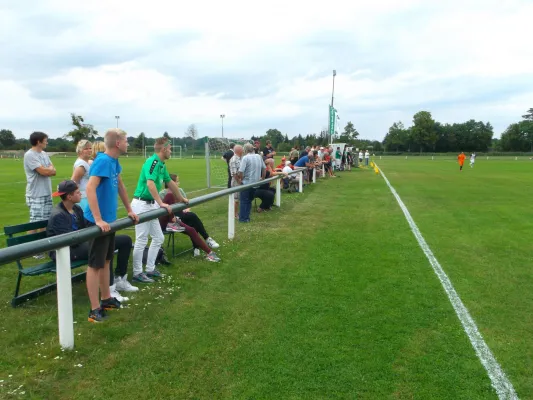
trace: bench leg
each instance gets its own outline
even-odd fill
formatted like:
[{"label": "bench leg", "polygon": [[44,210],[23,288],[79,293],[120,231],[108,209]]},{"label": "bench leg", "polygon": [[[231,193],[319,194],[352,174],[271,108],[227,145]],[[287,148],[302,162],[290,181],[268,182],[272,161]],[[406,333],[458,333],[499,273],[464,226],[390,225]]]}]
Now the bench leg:
[{"label": "bench leg", "polygon": [[[16,307],[21,304],[25,303],[27,301],[38,297],[44,294],[52,292],[56,290],[57,284],[54,282],[37,289],[31,291],[18,296],[18,292],[11,302],[12,307]],[[86,271],[78,274],[73,275],[71,279],[72,283],[84,281],[86,276]]]},{"label": "bench leg", "polygon": [[16,287],[15,291],[14,298],[18,297],[22,275],[23,274],[19,271],[19,272],[17,280]]}]

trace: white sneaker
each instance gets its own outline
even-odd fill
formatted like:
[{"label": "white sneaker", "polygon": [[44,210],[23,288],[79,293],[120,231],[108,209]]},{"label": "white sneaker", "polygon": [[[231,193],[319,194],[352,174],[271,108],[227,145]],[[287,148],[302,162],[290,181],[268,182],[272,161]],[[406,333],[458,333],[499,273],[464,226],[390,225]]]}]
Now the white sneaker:
[{"label": "white sneaker", "polygon": [[195,257],[197,257],[201,255],[200,249],[198,248],[194,248],[193,255]]},{"label": "white sneaker", "polygon": [[139,288],[137,287],[132,285],[127,279],[127,274],[123,277],[115,278],[115,282],[116,290],[124,291],[129,292],[135,292],[139,290]]},{"label": "white sneaker", "polygon": [[218,249],[220,246],[215,240],[210,237],[208,237],[208,239],[206,241],[207,245],[212,249]]},{"label": "white sneaker", "polygon": [[115,285],[111,285],[113,286],[110,286],[110,295],[115,298],[120,302],[125,302],[129,300],[127,297],[125,297],[121,296],[119,292],[116,290]]}]

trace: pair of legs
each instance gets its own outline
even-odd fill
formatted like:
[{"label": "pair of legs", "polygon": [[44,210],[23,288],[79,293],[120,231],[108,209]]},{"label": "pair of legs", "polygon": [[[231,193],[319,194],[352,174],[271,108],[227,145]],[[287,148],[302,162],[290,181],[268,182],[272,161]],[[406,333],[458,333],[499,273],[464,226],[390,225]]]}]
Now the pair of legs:
[{"label": "pair of legs", "polygon": [[[175,222],[186,230],[182,233],[190,237],[192,244],[195,249],[198,248],[202,249],[207,255],[212,251],[194,228],[186,224],[182,220],[178,220]],[[209,236],[205,237],[206,240]],[[189,213],[184,213],[187,214]],[[205,228],[204,231],[205,233]]]},{"label": "pair of legs", "polygon": [[98,237],[92,240],[88,244],[88,266],[86,276],[86,283],[92,311],[100,308],[100,299],[105,300],[110,298],[110,265],[113,255],[115,246],[114,242],[115,238],[115,233]]},{"label": "pair of legs", "polygon": [[250,221],[251,206],[254,195],[255,189],[252,188],[247,190],[240,192],[240,198],[239,217],[239,221],[245,223]]},{"label": "pair of legs", "polygon": [[[116,235],[114,241],[114,250],[118,250],[117,259],[117,264],[114,273],[112,267],[113,260],[110,261],[109,278],[110,286],[114,285],[114,276],[121,277],[127,275],[127,269],[131,251],[132,243],[132,239],[126,235]],[[82,243],[80,245],[70,249],[71,260],[84,260],[89,258],[89,243]]]},{"label": "pair of legs", "polygon": [[[143,271],[142,259],[144,250],[148,242],[148,236],[151,236],[152,240],[148,252],[146,266],[146,273],[152,273],[155,269],[155,262],[159,251],[164,241],[164,236],[158,219],[135,225],[136,238],[133,253],[133,275],[135,276],[142,273]],[[155,203],[153,205],[142,200],[134,199],[132,202],[132,210],[138,215],[142,213],[156,209],[159,209],[159,205]]]},{"label": "pair of legs", "polygon": [[270,210],[274,202],[275,192],[269,189],[257,189],[255,192],[255,197],[259,198],[262,201],[258,209],[258,212],[262,212],[264,210]]}]

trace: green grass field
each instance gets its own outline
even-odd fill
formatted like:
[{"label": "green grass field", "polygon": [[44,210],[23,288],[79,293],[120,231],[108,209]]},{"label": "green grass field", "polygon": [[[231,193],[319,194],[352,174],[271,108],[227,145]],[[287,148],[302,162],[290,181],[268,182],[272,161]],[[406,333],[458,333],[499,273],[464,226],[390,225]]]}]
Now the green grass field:
[{"label": "green grass field", "polygon": [[[227,241],[227,199],[221,199],[196,207],[210,234],[222,244],[220,265],[196,259],[189,252],[174,259],[172,266],[162,268],[167,276],[156,285],[144,287],[125,308],[100,325],[86,323],[88,304],[83,284],[73,285],[76,350],[62,352],[58,346],[56,297],[51,293],[14,310],[9,304],[16,280],[16,265],[0,266],[1,336],[4,349],[0,355],[0,398],[118,399],[212,399],[219,398],[252,399],[487,399],[498,398],[442,287],[414,237],[400,209],[382,178],[369,169],[338,173],[341,178],[321,180],[301,194],[283,194],[281,209],[252,216],[252,224],[236,225],[236,240]],[[532,223],[533,167],[530,160],[478,159],[476,167],[460,172],[452,159],[390,158],[376,160],[405,203],[421,231],[478,326],[481,333],[521,399],[533,398],[533,277],[530,260]],[[2,226],[26,221],[28,212],[24,204],[24,182],[21,162],[0,159]],[[202,160],[170,160],[169,170],[178,172],[186,192],[205,188],[205,168]],[[132,158],[122,160],[126,184],[131,196],[142,160]],[[58,176],[69,177],[73,159],[56,159]],[[24,289],[38,286],[40,278],[26,278]],[[181,250],[190,247],[187,237],[176,239]]]}]

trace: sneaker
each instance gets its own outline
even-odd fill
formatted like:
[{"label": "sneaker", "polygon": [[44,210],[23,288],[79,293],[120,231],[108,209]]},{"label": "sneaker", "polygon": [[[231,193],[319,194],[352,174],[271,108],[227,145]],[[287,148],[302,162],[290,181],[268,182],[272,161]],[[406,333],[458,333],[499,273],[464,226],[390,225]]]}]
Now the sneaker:
[{"label": "sneaker", "polygon": [[121,302],[119,301],[114,297],[110,297],[109,299],[101,300],[100,304],[102,309],[107,310],[118,310],[118,309],[122,308]]},{"label": "sneaker", "polygon": [[220,246],[215,240],[210,237],[208,237],[208,239],[206,241],[207,244],[210,248],[215,249],[219,248]]},{"label": "sneaker", "polygon": [[88,315],[88,322],[97,323],[103,322],[106,318],[104,314],[103,309],[99,308],[98,308],[94,310],[90,310],[90,311]]},{"label": "sneaker", "polygon": [[178,232],[176,225],[172,224],[168,223],[170,224],[167,224],[166,231],[169,232]]},{"label": "sneaker", "polygon": [[201,254],[200,249],[198,248],[194,248],[193,252],[193,256],[195,257],[199,257]]},{"label": "sneaker", "polygon": [[132,285],[127,279],[127,274],[123,277],[115,278],[115,282],[116,290],[130,292],[135,292],[139,290],[139,288]]},{"label": "sneaker", "polygon": [[33,258],[37,260],[41,260],[45,258],[45,255],[41,253],[41,254],[34,255]]},{"label": "sneaker", "polygon": [[117,298],[121,295],[120,294],[116,289],[116,285],[112,285],[111,287],[110,285],[110,294],[111,298],[115,297],[115,298],[119,299]]},{"label": "sneaker", "polygon": [[221,260],[217,255],[215,252],[210,252],[206,257],[205,256],[206,260],[213,262],[220,262]]},{"label": "sneaker", "polygon": [[168,224],[167,225],[166,230],[170,232],[184,232],[185,230],[185,228],[180,225],[176,223],[170,223]]},{"label": "sneaker", "polygon": [[144,273],[139,273],[141,274],[134,275],[132,279],[132,280],[136,282],[147,283],[153,283],[154,281],[154,280],[150,278]]},{"label": "sneaker", "polygon": [[156,269],[152,270],[154,271],[145,272],[147,273],[145,275],[149,278],[160,278],[162,276],[161,272]]}]

